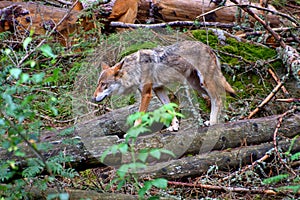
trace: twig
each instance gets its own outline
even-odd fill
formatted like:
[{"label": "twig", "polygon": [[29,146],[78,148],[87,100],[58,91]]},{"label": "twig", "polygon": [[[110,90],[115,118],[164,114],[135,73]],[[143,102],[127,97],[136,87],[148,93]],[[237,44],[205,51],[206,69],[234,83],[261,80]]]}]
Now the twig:
[{"label": "twig", "polygon": [[295,19],[288,15],[284,13],[279,12],[274,10],[272,10],[265,8],[253,5],[249,4],[251,5],[247,4],[245,5],[241,4],[242,6],[256,8],[254,9],[261,10],[272,13],[273,14],[278,15],[282,17],[286,18],[293,22],[298,26],[300,25],[300,23]]},{"label": "twig", "polygon": [[[276,74],[273,70],[269,68],[268,71],[271,75],[273,78],[277,83],[278,85],[280,82],[280,80]],[[281,88],[285,95],[288,96],[289,94],[289,93],[283,85]]]},{"label": "twig", "polygon": [[79,0],[76,0],[65,15],[63,17],[52,29],[52,30],[45,35],[45,39],[44,39],[34,48],[29,52],[21,59],[16,67],[20,67],[21,64],[34,52],[38,49],[57,28],[69,15],[74,7],[78,1]]},{"label": "twig", "polygon": [[159,28],[164,28],[170,26],[188,26],[203,27],[207,26],[211,27],[228,28],[232,28],[236,26],[234,23],[229,23],[211,22],[204,22],[186,21],[174,21],[172,22],[163,23],[153,24],[135,24],[119,22],[111,22],[110,25],[111,27],[126,28],[135,28],[133,29],[140,28],[146,28],[150,29]]},{"label": "twig", "polygon": [[[237,36],[242,38],[254,35],[261,35],[266,33],[266,31],[255,31],[253,32],[249,32],[236,35]],[[300,28],[300,27],[291,27],[293,28],[287,27],[282,27],[280,28],[273,28],[272,30],[276,32],[285,31],[296,30]]]},{"label": "twig", "polygon": [[291,98],[287,99],[276,99],[276,101],[280,102],[295,103],[299,103],[300,102],[300,98]]},{"label": "twig", "polygon": [[277,85],[271,92],[264,100],[255,110],[251,112],[247,118],[249,119],[251,118],[267,104],[275,95],[283,85],[283,81],[277,84]]},{"label": "twig", "polygon": [[[207,12],[200,15],[195,18],[198,19],[204,16],[215,12],[222,9],[232,7],[238,6],[241,7],[250,7],[254,8],[258,10],[261,10],[269,12],[273,14],[278,15],[282,17],[286,18],[293,22],[299,26],[300,24],[297,20],[288,15],[287,14],[265,8],[249,4],[240,4],[236,3],[236,5],[221,6]],[[234,1],[231,2],[235,3]]]},{"label": "twig", "polygon": [[289,110],[281,115],[278,119],[278,122],[274,131],[273,138],[274,149],[279,160],[285,167],[287,169],[295,176],[297,175],[296,172],[287,165],[286,162],[283,161],[279,152],[277,144],[277,135],[278,131],[281,126],[283,119],[286,115],[293,113],[295,111],[296,107],[294,105],[293,109]]},{"label": "twig", "polygon": [[251,10],[249,8],[250,6],[249,5],[237,4],[239,3],[235,0],[229,0],[232,2],[236,4],[237,5],[246,12],[259,22],[263,27],[271,33],[276,40],[280,43],[281,47],[285,48],[286,46],[286,45],[282,39],[277,33],[273,31],[271,27],[264,21]]},{"label": "twig", "polygon": [[215,190],[219,190],[229,192],[234,192],[247,193],[249,192],[259,194],[276,195],[277,193],[273,190],[266,190],[262,188],[260,189],[251,189],[239,187],[230,187],[211,185],[203,184],[187,183],[171,181],[168,181],[169,186],[170,185],[181,186],[193,187],[205,189]]},{"label": "twig", "polygon": [[265,153],[265,155],[259,159],[255,161],[250,165],[245,166],[242,170],[238,171],[236,171],[228,176],[225,177],[221,180],[224,181],[225,181],[229,179],[235,175],[237,174],[241,174],[245,172],[245,171],[250,169],[251,168],[255,167],[257,164],[261,163],[270,157],[271,153],[275,150],[272,148],[272,149]]},{"label": "twig", "polygon": [[224,51],[219,50],[218,52],[225,55],[229,56],[233,58],[236,58],[244,62],[244,63],[251,64],[253,63],[249,61],[248,62],[245,58],[244,60],[244,57],[236,55],[229,53],[228,53]]}]

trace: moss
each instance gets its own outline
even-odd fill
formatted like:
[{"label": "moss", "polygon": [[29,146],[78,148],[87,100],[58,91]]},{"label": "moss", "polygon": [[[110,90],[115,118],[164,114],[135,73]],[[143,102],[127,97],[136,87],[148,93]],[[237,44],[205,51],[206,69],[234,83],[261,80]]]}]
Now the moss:
[{"label": "moss", "polygon": [[212,31],[208,31],[208,32],[204,30],[194,30],[193,32],[192,30],[192,35],[198,40],[206,44],[210,44],[208,45],[214,49],[216,49],[218,44],[218,40],[217,36],[214,35]]},{"label": "moss", "polygon": [[[219,45],[218,38],[214,35],[212,31],[198,30],[194,30],[193,32],[192,30],[192,35],[198,40],[204,43],[208,43],[211,48],[215,49],[220,51],[221,58],[223,62],[227,63],[230,65],[236,65],[240,64],[240,62],[238,58],[231,56],[227,55],[230,54],[241,57],[245,60],[249,62],[254,62],[260,59],[266,60],[272,58],[276,56],[276,51],[273,49],[263,47],[248,43],[240,42],[236,40],[233,38],[227,38],[226,41],[226,45]],[[224,52],[228,54],[222,54],[221,52]]]},{"label": "moss", "polygon": [[197,98],[199,105],[199,107],[203,112],[208,113],[210,112],[210,108],[208,104],[207,100],[204,100],[206,99],[199,97],[201,98]]},{"label": "moss", "polygon": [[123,51],[120,54],[120,58],[122,58],[135,52],[141,49],[149,49],[159,46],[156,43],[152,42],[144,42],[142,43],[136,43],[128,47]]},{"label": "moss", "polygon": [[240,56],[242,56],[245,60],[250,61],[255,61],[259,59],[264,59],[274,58],[272,57],[276,56],[276,51],[273,49],[263,47],[248,43],[239,42],[236,40],[232,38],[227,38],[226,41],[227,46],[224,46],[220,47],[220,50]]}]

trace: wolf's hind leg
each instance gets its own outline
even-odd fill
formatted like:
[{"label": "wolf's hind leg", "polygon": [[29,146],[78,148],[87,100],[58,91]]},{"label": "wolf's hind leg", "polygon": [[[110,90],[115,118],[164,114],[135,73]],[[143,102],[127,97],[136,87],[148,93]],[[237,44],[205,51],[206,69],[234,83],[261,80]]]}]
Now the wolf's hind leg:
[{"label": "wolf's hind leg", "polygon": [[[167,104],[170,103],[170,100],[164,88],[165,87],[159,87],[157,88],[153,88],[153,89],[155,93],[159,99],[163,104]],[[179,129],[179,121],[176,117],[176,116],[172,119],[171,126],[166,129],[169,131],[178,131]]]}]

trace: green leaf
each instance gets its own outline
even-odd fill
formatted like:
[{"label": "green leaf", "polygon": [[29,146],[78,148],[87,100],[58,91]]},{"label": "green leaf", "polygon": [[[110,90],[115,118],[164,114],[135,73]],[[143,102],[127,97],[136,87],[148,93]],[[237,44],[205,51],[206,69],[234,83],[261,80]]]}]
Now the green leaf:
[{"label": "green leaf", "polygon": [[149,153],[150,153],[150,155],[157,159],[159,159],[161,155],[160,149],[151,149]]},{"label": "green leaf", "polygon": [[300,152],[298,152],[294,154],[291,156],[291,161],[298,160],[299,160],[300,156]]},{"label": "green leaf", "polygon": [[127,119],[127,124],[128,124],[132,126],[136,120],[141,118],[145,113],[143,112],[137,112],[135,113],[130,115]]},{"label": "green leaf", "polygon": [[167,188],[168,182],[166,179],[162,178],[159,178],[152,180],[152,184],[156,187],[158,188],[165,189]]},{"label": "green leaf", "polygon": [[110,149],[106,149],[102,154],[100,160],[103,164],[104,160],[111,151]]},{"label": "green leaf", "polygon": [[34,74],[31,79],[34,83],[38,83],[42,82],[43,78],[44,78],[45,74],[43,71],[42,73]]},{"label": "green leaf", "polygon": [[115,155],[118,151],[119,150],[119,146],[117,145],[112,145],[110,148],[111,153]]},{"label": "green leaf", "polygon": [[101,162],[103,162],[105,158],[106,158],[109,153],[111,153],[115,155],[118,151],[119,150],[119,146],[117,145],[113,145],[110,147],[106,150],[105,150],[101,156]]},{"label": "green leaf", "polygon": [[172,157],[176,157],[176,156],[172,151],[165,149],[160,149],[160,152],[163,153],[171,155]]},{"label": "green leaf", "polygon": [[40,49],[42,51],[43,55],[47,57],[56,58],[57,57],[53,52],[50,46],[46,44],[45,44],[41,46]]},{"label": "green leaf", "polygon": [[117,146],[119,146],[119,150],[122,154],[126,154],[128,151],[128,145],[126,143],[122,143]]},{"label": "green leaf", "polygon": [[5,48],[5,54],[8,55],[11,53],[11,50],[7,48],[6,50]]},{"label": "green leaf", "polygon": [[279,175],[265,179],[263,181],[264,184],[273,184],[281,181],[289,177],[289,174],[279,174]]},{"label": "green leaf", "polygon": [[127,164],[128,166],[127,165],[128,169],[138,170],[139,169],[143,169],[147,167],[147,165],[143,163],[139,162],[134,162],[136,163],[131,163]]},{"label": "green leaf", "polygon": [[128,142],[130,138],[132,138],[136,139],[139,135],[140,134],[145,132],[150,131],[149,129],[144,127],[140,125],[141,126],[132,127],[128,130],[125,138],[125,141]]},{"label": "green leaf", "polygon": [[148,190],[144,187],[140,189],[139,189],[138,193],[139,199],[145,199],[143,198],[147,191]]},{"label": "green leaf", "polygon": [[298,193],[300,190],[300,185],[287,185],[289,186],[284,186],[277,188],[277,190],[282,192],[285,191],[291,191],[296,194],[296,193],[300,194]]},{"label": "green leaf", "polygon": [[117,171],[118,176],[123,179],[128,172],[129,168],[129,165],[128,164],[125,164],[121,165],[119,169]]},{"label": "green leaf", "polygon": [[23,43],[23,47],[26,51],[28,45],[32,40],[32,38],[31,37],[27,37],[24,41]]},{"label": "green leaf", "polygon": [[59,195],[59,199],[62,200],[69,200],[70,197],[68,193],[60,193]]},{"label": "green leaf", "polygon": [[0,118],[0,126],[6,125],[5,124],[5,120],[2,118]]},{"label": "green leaf", "polygon": [[36,62],[32,60],[30,62],[30,67],[33,68],[36,64]]},{"label": "green leaf", "polygon": [[21,83],[26,83],[29,79],[29,74],[26,73],[22,73],[20,79]]},{"label": "green leaf", "polygon": [[119,181],[117,188],[117,190],[119,190],[123,187],[121,186],[124,186],[126,182],[125,179],[123,179]]},{"label": "green leaf", "polygon": [[142,161],[143,162],[145,162],[147,160],[149,153],[150,152],[139,152],[138,157],[138,159]]},{"label": "green leaf", "polygon": [[148,181],[144,182],[144,185],[138,192],[139,197],[142,199],[148,190],[150,190],[152,186],[152,181]]},{"label": "green leaf", "polygon": [[22,72],[23,71],[19,68],[13,68],[9,70],[10,74],[16,79],[20,78],[19,77]]},{"label": "green leaf", "polygon": [[64,130],[60,131],[58,135],[61,136],[67,136],[73,134],[75,130],[75,126],[73,126],[66,129],[62,129]]}]

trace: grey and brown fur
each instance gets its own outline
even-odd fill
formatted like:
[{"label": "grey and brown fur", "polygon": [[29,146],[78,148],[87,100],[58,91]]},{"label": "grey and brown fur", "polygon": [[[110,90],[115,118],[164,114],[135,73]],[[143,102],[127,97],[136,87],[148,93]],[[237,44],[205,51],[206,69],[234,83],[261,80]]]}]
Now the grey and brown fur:
[{"label": "grey and brown fur", "polygon": [[[179,82],[186,82],[201,95],[210,97],[211,102],[210,125],[217,124],[222,106],[222,98],[226,93],[235,94],[235,92],[226,80],[221,71],[220,64],[216,56],[208,46],[200,42],[194,41],[184,41],[168,46],[155,48],[153,49],[140,50],[132,54],[125,57],[119,62],[112,67],[110,67],[104,64],[99,78],[97,87],[94,93],[93,100],[100,102],[106,97],[115,94],[127,94],[135,91],[139,89],[142,97],[139,111],[146,111],[152,96],[152,89],[163,104],[169,103],[170,101],[167,95],[165,86],[170,83]],[[179,130],[178,120],[174,118],[169,130]],[[136,121],[136,125],[140,123]]]}]

